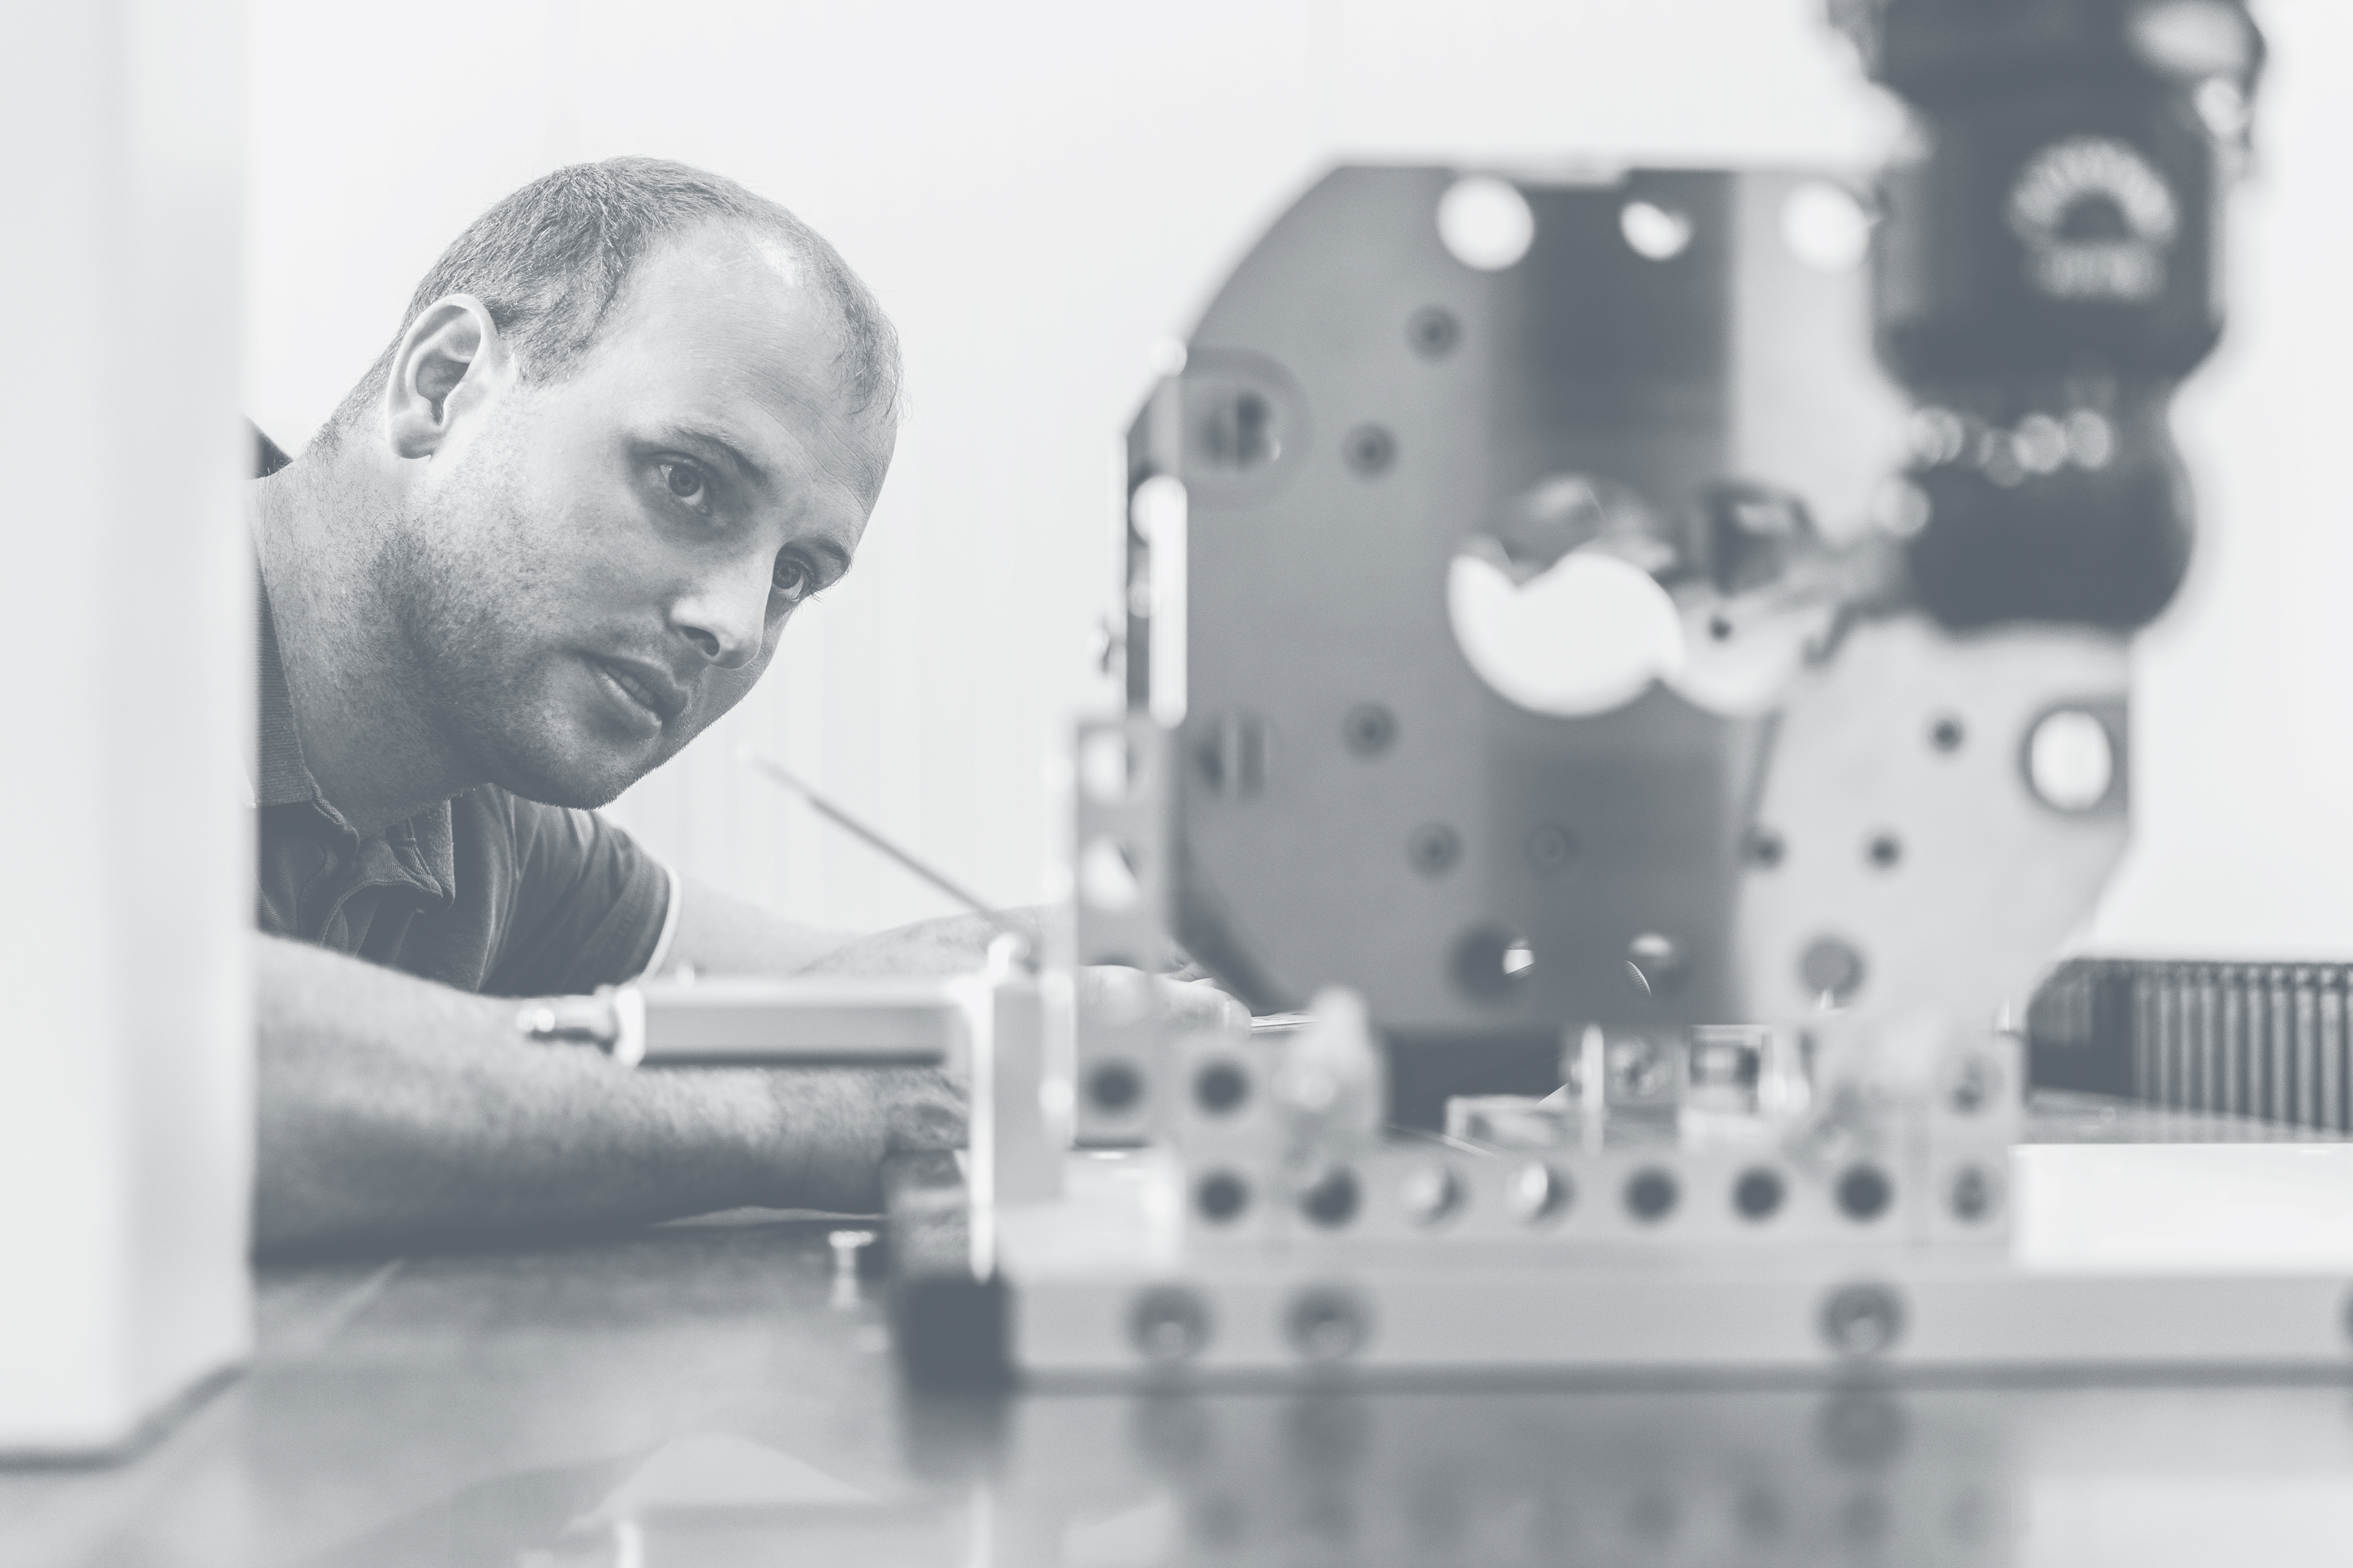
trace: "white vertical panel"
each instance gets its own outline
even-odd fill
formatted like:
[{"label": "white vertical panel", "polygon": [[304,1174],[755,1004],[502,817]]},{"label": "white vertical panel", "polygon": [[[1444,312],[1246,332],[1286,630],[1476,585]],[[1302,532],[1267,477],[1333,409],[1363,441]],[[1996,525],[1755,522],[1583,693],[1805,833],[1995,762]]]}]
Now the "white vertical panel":
[{"label": "white vertical panel", "polygon": [[120,0],[15,9],[0,76],[0,142],[28,152],[11,163],[11,241],[0,249],[0,291],[18,303],[0,395],[0,454],[9,478],[8,569],[0,574],[0,662],[12,672],[10,742],[0,788],[10,852],[0,939],[0,1449],[90,1450],[117,1443],[174,1396],[246,1351],[251,1136],[248,979],[251,866],[244,770],[250,747],[250,592],[236,481],[248,450],[237,424],[240,13],[230,0]]}]

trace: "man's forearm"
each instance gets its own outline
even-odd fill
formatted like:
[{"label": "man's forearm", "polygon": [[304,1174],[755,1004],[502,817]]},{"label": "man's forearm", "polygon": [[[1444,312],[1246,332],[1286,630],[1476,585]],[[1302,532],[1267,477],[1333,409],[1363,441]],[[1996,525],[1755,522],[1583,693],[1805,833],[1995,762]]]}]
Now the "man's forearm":
[{"label": "man's forearm", "polygon": [[533,1044],[516,1032],[514,1000],[476,997],[295,942],[262,937],[258,965],[260,1141],[256,1209],[257,1245],[266,1250],[323,1245],[397,1246],[612,1226],[748,1204],[871,1207],[879,1159],[893,1146],[955,1141],[957,1098],[935,1075],[843,1070],[631,1072],[588,1047]]}]

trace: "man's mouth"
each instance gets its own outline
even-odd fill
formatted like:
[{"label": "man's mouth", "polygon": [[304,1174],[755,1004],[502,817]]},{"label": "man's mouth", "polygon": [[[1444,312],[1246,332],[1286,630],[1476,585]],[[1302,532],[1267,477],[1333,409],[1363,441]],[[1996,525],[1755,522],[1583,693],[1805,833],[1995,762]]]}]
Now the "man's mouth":
[{"label": "man's mouth", "polygon": [[599,658],[591,658],[591,666],[620,698],[638,709],[657,726],[664,726],[682,711],[686,704],[685,694],[661,678],[637,668]]}]

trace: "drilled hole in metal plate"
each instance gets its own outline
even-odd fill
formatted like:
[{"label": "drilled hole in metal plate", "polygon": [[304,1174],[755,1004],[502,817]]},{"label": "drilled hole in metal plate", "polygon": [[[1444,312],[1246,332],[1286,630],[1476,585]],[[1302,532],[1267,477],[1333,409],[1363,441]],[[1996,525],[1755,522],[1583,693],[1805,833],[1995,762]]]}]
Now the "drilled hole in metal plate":
[{"label": "drilled hole in metal plate", "polygon": [[1938,752],[1949,753],[1959,750],[1966,739],[1966,727],[1959,718],[1950,715],[1943,715],[1935,720],[1930,726],[1929,736],[1931,745]]},{"label": "drilled hole in metal plate", "polygon": [[1147,1361],[1166,1364],[1189,1360],[1207,1345],[1211,1329],[1207,1306],[1196,1293],[1182,1287],[1170,1286],[1150,1289],[1138,1298],[1129,1316],[1130,1342]]},{"label": "drilled hole in metal plate", "polygon": [[1947,1194],[1948,1205],[1954,1217],[1965,1223],[1978,1223],[1989,1216],[1997,1205],[1998,1193],[1993,1176],[1978,1166],[1965,1166],[1954,1173]]},{"label": "drilled hole in metal plate", "polygon": [[1239,1064],[1229,1061],[1214,1061],[1203,1065],[1195,1076],[1194,1091],[1196,1102],[1204,1111],[1213,1115],[1229,1114],[1244,1104],[1250,1097],[1250,1086],[1249,1075]]},{"label": "drilled hole in metal plate", "polygon": [[1459,341],[1461,331],[1459,320],[1448,310],[1433,306],[1416,311],[1409,320],[1407,329],[1408,341],[1417,353],[1426,359],[1437,359],[1450,353]]},{"label": "drilled hole in metal plate", "polygon": [[1567,1173],[1541,1162],[1530,1162],[1513,1175],[1506,1191],[1506,1206],[1514,1216],[1528,1225],[1540,1225],[1557,1219],[1567,1213],[1574,1202],[1575,1186]]},{"label": "drilled hole in metal plate", "polygon": [[1786,858],[1787,845],[1781,835],[1772,829],[1760,827],[1750,831],[1744,844],[1745,853],[1750,863],[1761,868],[1771,869],[1778,867]]},{"label": "drilled hole in metal plate", "polygon": [[1890,1206],[1894,1194],[1892,1184],[1884,1172],[1873,1164],[1861,1163],[1851,1167],[1840,1176],[1835,1188],[1836,1200],[1841,1212],[1857,1223],[1866,1223],[1881,1216]]},{"label": "drilled hole in metal plate", "polygon": [[1351,709],[1343,720],[1343,737],[1349,750],[1357,756],[1369,758],[1385,752],[1395,741],[1398,728],[1396,718],[1388,709],[1377,703],[1365,703]]},{"label": "drilled hole in metal plate", "polygon": [[1409,1216],[1416,1223],[1429,1227],[1440,1225],[1458,1213],[1463,1205],[1465,1194],[1464,1185],[1453,1171],[1442,1164],[1431,1163],[1409,1172],[1399,1188],[1400,1200]]},{"label": "drilled hole in metal plate", "polygon": [[1323,1362],[1343,1360],[1359,1351],[1370,1336],[1369,1309],[1353,1292],[1334,1289],[1317,1289],[1304,1291],[1294,1300],[1285,1321],[1288,1336],[1295,1351],[1306,1360]]},{"label": "drilled hole in metal plate", "polygon": [[1627,1181],[1623,1196],[1628,1213],[1640,1223],[1654,1223],[1662,1219],[1674,1208],[1679,1197],[1679,1187],[1672,1174],[1663,1169],[1646,1168],[1634,1173]]},{"label": "drilled hole in metal plate", "polygon": [[1880,869],[1891,869],[1900,863],[1903,857],[1903,847],[1901,839],[1892,833],[1881,833],[1873,836],[1867,842],[1865,848],[1866,857],[1872,866]]},{"label": "drilled hole in metal plate", "polygon": [[1530,833],[1525,850],[1531,866],[1539,875],[1553,876],[1567,870],[1577,859],[1578,847],[1574,837],[1564,828],[1553,824],[1540,824]]},{"label": "drilled hole in metal plate", "polygon": [[1902,1299],[1892,1288],[1876,1284],[1856,1284],[1839,1288],[1824,1300],[1820,1324],[1823,1338],[1832,1350],[1850,1356],[1873,1356],[1892,1347],[1901,1336],[1905,1322]]},{"label": "drilled hole in metal plate", "polygon": [[1433,823],[1418,827],[1408,838],[1408,858],[1416,869],[1426,876],[1438,876],[1451,868],[1460,858],[1461,841],[1455,831],[1444,824]]},{"label": "drilled hole in metal plate", "polygon": [[1862,953],[1848,941],[1827,935],[1811,942],[1800,956],[1799,966],[1800,983],[1808,995],[1833,1005],[1843,1005],[1861,989],[1867,970]]},{"label": "drilled hole in metal plate", "polygon": [[1195,1207],[1204,1218],[1216,1223],[1229,1222],[1238,1217],[1248,1206],[1250,1195],[1248,1184],[1238,1175],[1229,1172],[1214,1172],[1201,1178],[1195,1190]]},{"label": "drilled hole in metal plate", "polygon": [[1498,925],[1485,924],[1472,928],[1457,940],[1451,970],[1458,988],[1473,999],[1493,1002],[1507,998],[1522,987],[1535,968],[1535,955],[1529,944],[1516,933]]},{"label": "drilled hole in metal plate", "polygon": [[1779,1173],[1766,1167],[1757,1167],[1745,1172],[1734,1185],[1733,1199],[1735,1209],[1743,1218],[1752,1221],[1763,1221],[1779,1211],[1786,1198],[1786,1182]]},{"label": "drilled hole in metal plate", "polygon": [[2106,799],[2114,784],[2116,765],[2116,748],[2105,726],[2094,716],[2078,710],[2060,710],[2045,715],[2034,725],[2027,742],[2025,765],[2030,788],[2037,798],[2054,810],[2069,813],[2090,811]]},{"label": "drilled hole in metal plate", "polygon": [[1107,1113],[1119,1114],[1134,1109],[1143,1099],[1144,1079],[1134,1065],[1121,1059],[1099,1064],[1087,1077],[1087,1092],[1090,1102],[1097,1109]]},{"label": "drilled hole in metal plate", "polygon": [[1342,449],[1345,462],[1354,472],[1366,477],[1377,476],[1392,467],[1397,454],[1397,444],[1393,436],[1381,426],[1366,424],[1353,430],[1343,439]]},{"label": "drilled hole in metal plate", "polygon": [[1353,1172],[1343,1165],[1330,1169],[1300,1194],[1300,1210],[1314,1223],[1327,1228],[1336,1228],[1350,1223],[1358,1210],[1360,1196],[1358,1182]]}]

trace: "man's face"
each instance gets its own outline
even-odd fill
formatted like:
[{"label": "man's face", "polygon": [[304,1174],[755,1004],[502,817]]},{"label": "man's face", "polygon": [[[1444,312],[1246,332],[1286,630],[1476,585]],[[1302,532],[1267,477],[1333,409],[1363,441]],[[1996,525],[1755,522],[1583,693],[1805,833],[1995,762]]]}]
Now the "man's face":
[{"label": "man's face", "polygon": [[888,422],[851,412],[837,384],[838,311],[797,256],[764,237],[712,227],[688,236],[644,261],[585,361],[555,384],[512,387],[432,458],[381,562],[434,727],[489,778],[528,797],[571,805],[599,805],[670,757],[746,694],[766,667],[790,611],[848,569],[892,453]]}]

